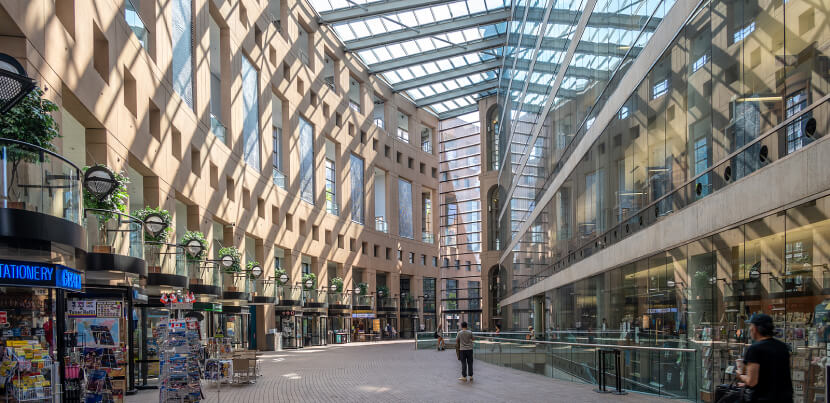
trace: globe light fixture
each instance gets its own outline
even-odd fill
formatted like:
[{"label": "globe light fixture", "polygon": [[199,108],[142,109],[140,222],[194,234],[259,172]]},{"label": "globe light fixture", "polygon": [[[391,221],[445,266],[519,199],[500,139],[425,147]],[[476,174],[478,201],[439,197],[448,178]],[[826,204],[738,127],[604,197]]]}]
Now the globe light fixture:
[{"label": "globe light fixture", "polygon": [[169,226],[165,223],[163,218],[157,213],[151,213],[146,216],[144,220],[145,226],[145,231],[149,233],[152,237],[157,237]]},{"label": "globe light fixture", "polygon": [[304,284],[307,289],[311,289],[313,287],[314,283],[315,282],[311,279],[307,279]]},{"label": "globe light fixture", "polygon": [[223,267],[227,269],[231,267],[235,264],[235,260],[233,256],[229,255],[225,255],[220,258],[220,263]]},{"label": "globe light fixture", "polygon": [[196,239],[191,239],[186,243],[185,247],[190,255],[194,257],[199,257],[205,248],[203,244],[200,240]]},{"label": "globe light fixture", "polygon": [[22,100],[29,92],[35,88],[35,81],[28,77],[22,65],[13,57],[4,53],[0,53],[0,114],[4,114]]},{"label": "globe light fixture", "polygon": [[337,292],[338,290],[338,288],[336,284],[332,284],[330,287],[331,292]]},{"label": "globe light fixture", "polygon": [[377,296],[382,298],[384,295],[384,291],[382,290],[378,290],[377,293],[379,295]]},{"label": "globe light fixture", "polygon": [[255,278],[259,278],[262,274],[263,273],[263,269],[258,265],[254,265],[250,270],[250,274]]},{"label": "globe light fixture", "polygon": [[357,295],[359,295],[361,293],[361,289],[360,287],[356,287],[353,289],[353,293]]},{"label": "globe light fixture", "polygon": [[111,195],[116,188],[117,182],[115,179],[115,175],[107,168],[103,166],[98,165],[88,168],[84,176],[84,188],[98,200],[102,200]]},{"label": "globe light fixture", "polygon": [[278,279],[281,284],[285,284],[287,283],[289,279],[287,275],[288,274],[281,274]]},{"label": "globe light fixture", "polygon": [[667,287],[670,288],[674,288],[676,286],[676,282],[672,280],[668,280],[667,283]]}]

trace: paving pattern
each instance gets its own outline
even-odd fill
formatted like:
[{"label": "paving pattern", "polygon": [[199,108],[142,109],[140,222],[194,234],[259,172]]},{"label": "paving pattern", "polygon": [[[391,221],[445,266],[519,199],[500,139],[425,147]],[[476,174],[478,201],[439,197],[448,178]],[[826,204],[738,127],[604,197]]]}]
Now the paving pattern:
[{"label": "paving pattern", "polygon": [[[466,383],[456,380],[460,375],[460,363],[456,360],[454,350],[438,351],[415,351],[413,341],[375,343],[356,343],[261,354],[261,376],[255,385],[222,385],[219,394],[215,385],[203,383],[207,402],[215,403],[282,402],[587,402],[666,402],[660,398],[632,393],[624,396],[602,395],[593,392],[592,386],[556,380],[512,369],[499,367],[478,361],[474,363],[475,383]],[[127,402],[158,402],[158,391],[148,390],[126,398]]]}]

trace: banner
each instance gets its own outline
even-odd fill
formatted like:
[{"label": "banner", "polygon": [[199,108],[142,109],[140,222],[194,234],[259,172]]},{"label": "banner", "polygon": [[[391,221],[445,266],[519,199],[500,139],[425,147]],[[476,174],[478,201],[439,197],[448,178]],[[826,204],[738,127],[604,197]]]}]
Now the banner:
[{"label": "banner", "polygon": [[96,300],[69,300],[67,308],[67,315],[70,317],[86,317],[93,318],[97,316],[97,307]]},{"label": "banner", "polygon": [[97,301],[97,317],[102,318],[120,318],[122,314],[122,301]]}]

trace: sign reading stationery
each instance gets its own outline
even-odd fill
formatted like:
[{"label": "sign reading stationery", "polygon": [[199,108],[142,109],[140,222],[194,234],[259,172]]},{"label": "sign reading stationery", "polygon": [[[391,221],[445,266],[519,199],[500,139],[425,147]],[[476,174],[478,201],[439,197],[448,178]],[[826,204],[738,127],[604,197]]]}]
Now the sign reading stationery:
[{"label": "sign reading stationery", "polygon": [[17,261],[13,260],[0,260],[0,285],[36,287],[61,288],[69,290],[78,291],[81,289],[81,274],[73,269],[61,265],[46,263]]},{"label": "sign reading stationery", "polygon": [[117,318],[121,317],[122,309],[122,301],[97,301],[97,318]]}]

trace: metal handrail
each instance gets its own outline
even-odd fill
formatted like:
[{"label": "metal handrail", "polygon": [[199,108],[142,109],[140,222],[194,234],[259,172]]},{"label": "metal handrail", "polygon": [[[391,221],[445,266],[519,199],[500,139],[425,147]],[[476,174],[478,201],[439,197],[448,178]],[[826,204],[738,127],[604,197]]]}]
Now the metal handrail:
[{"label": "metal handrail", "polygon": [[[144,221],[137,218],[128,214],[115,210],[109,210],[90,208],[84,208],[84,216],[88,212],[93,212],[93,213],[97,212],[102,213],[120,215],[118,216],[126,217],[132,221],[139,223],[144,227]],[[150,241],[145,241],[148,242]]]},{"label": "metal handrail", "polygon": [[8,142],[17,144],[33,148],[48,154],[61,160],[68,164],[72,167],[77,171],[79,175],[77,179],[82,178],[81,169],[76,165],[72,162],[66,158],[54,152],[39,146],[29,143],[13,139],[7,138],[0,138],[0,143]]},{"label": "metal handrail", "polygon": [[516,343],[527,343],[542,344],[596,348],[604,348],[651,351],[666,351],[681,352],[696,353],[697,349],[685,348],[653,347],[641,346],[631,346],[607,344],[579,343],[561,342],[534,340],[520,340],[503,338],[482,336],[482,338],[496,341],[500,341]]}]

